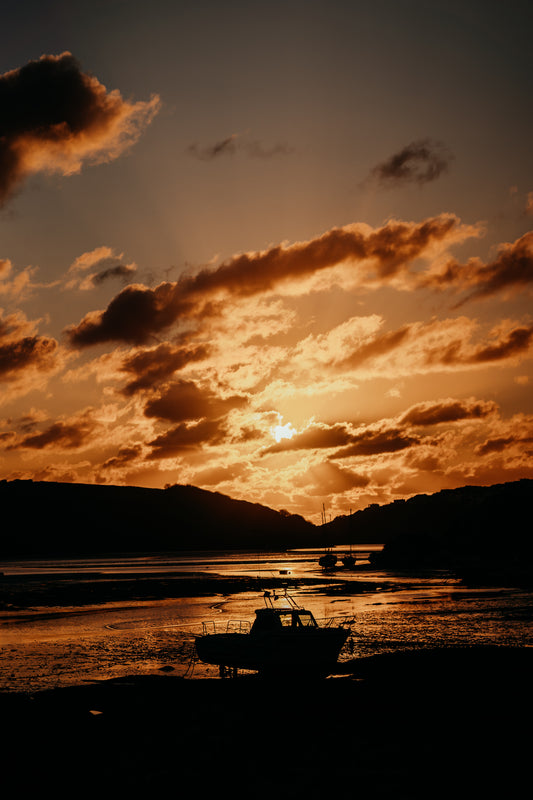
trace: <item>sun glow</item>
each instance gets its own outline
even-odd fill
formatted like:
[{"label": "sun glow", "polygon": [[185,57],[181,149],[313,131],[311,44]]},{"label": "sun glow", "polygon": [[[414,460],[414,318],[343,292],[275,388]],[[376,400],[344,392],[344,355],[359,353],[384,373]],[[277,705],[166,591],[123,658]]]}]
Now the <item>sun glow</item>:
[{"label": "sun glow", "polygon": [[292,427],[291,423],[288,423],[284,425],[279,424],[271,428],[271,433],[274,439],[278,442],[282,439],[290,439],[298,432]]}]

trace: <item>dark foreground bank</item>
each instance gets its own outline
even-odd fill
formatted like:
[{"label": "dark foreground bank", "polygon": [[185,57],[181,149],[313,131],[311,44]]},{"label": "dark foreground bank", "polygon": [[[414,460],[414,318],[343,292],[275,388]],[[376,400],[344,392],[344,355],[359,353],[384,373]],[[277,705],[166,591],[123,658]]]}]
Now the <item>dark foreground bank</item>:
[{"label": "dark foreground bank", "polygon": [[227,795],[231,798],[348,797],[450,797],[515,797],[529,770],[533,648],[488,648],[406,652],[359,659],[343,666],[343,675],[311,683],[266,682],[252,675],[226,680],[195,680],[159,675],[94,683],[33,694],[0,694],[0,710],[5,741],[2,783],[5,798],[52,790],[54,797],[82,797],[114,794],[120,797],[167,797],[193,792],[198,797]]}]

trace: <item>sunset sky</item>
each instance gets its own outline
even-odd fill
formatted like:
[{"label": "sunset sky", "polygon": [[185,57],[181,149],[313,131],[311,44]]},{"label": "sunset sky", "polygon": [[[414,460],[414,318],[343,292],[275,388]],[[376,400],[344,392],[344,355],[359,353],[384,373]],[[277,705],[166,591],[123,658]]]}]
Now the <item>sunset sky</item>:
[{"label": "sunset sky", "polygon": [[533,9],[529,2],[391,0],[231,2],[23,0],[4,9],[0,81],[0,478],[163,487],[175,483],[190,484],[320,521],[323,503],[329,516],[466,484],[485,485],[533,477]]}]

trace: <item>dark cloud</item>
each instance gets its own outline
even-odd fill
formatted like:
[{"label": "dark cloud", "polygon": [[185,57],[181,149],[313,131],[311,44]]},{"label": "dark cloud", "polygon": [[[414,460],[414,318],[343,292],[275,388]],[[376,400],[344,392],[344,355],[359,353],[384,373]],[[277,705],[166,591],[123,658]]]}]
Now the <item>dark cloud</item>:
[{"label": "dark cloud", "polygon": [[58,344],[54,339],[36,336],[32,336],[4,344],[0,344],[0,380],[8,380],[29,367],[45,370],[53,368],[51,358],[56,350]]},{"label": "dark cloud", "polygon": [[286,144],[278,143],[269,146],[264,144],[258,140],[250,140],[240,134],[233,134],[211,145],[201,146],[197,143],[193,143],[187,148],[187,152],[192,156],[203,161],[212,161],[221,157],[233,155],[239,151],[244,153],[253,158],[267,159],[281,155],[286,155],[294,151]]},{"label": "dark cloud", "polygon": [[168,430],[149,443],[152,449],[151,458],[164,458],[177,456],[203,447],[218,444],[225,438],[226,432],[219,420],[203,420],[195,424],[188,424],[182,423]]},{"label": "dark cloud", "polygon": [[126,283],[136,271],[135,266],[120,264],[119,265],[107,268],[95,274],[91,278],[93,285],[97,286],[102,284],[108,280],[114,278],[120,278]]},{"label": "dark cloud", "polygon": [[29,326],[20,316],[12,315],[5,318],[0,317],[0,381],[8,381],[18,378],[28,369],[49,370],[55,366],[55,357],[58,346],[56,339],[35,335],[22,335]]},{"label": "dark cloud", "polygon": [[341,458],[379,455],[385,453],[394,453],[417,445],[421,442],[419,438],[409,434],[399,428],[391,428],[393,429],[376,430],[367,430],[355,435],[351,436],[351,444],[338,451],[330,457],[336,459]]},{"label": "dark cloud", "polygon": [[411,335],[413,327],[412,325],[407,325],[394,331],[384,333],[375,337],[370,341],[358,346],[350,354],[335,362],[334,367],[338,370],[358,368],[366,362],[387,354],[399,348]]},{"label": "dark cloud", "polygon": [[352,435],[348,426],[342,423],[331,426],[317,424],[311,426],[299,434],[294,435],[291,439],[282,439],[278,442],[262,450],[262,455],[265,455],[293,450],[327,448],[335,448],[346,444],[351,441]]},{"label": "dark cloud", "polygon": [[144,344],[161,331],[171,326],[179,317],[181,311],[190,313],[190,304],[181,303],[175,284],[164,283],[152,290],[137,284],[126,287],[111,302],[105,311],[88,314],[78,326],[73,326],[66,330],[72,346],[83,347],[110,341],[122,341],[132,344]]},{"label": "dark cloud", "polygon": [[77,449],[93,438],[95,426],[95,423],[87,417],[81,419],[73,422],[58,422],[54,423],[44,430],[39,433],[29,435],[9,447],[8,450],[29,449],[35,449],[40,450],[48,448],[57,449]]},{"label": "dark cloud", "polygon": [[529,351],[533,338],[533,325],[531,326],[519,326],[509,330],[498,331],[495,335],[492,342],[488,344],[480,344],[474,347],[468,347],[462,339],[456,339],[445,346],[437,347],[427,351],[425,355],[426,363],[430,365],[440,364],[446,366],[455,366],[476,365],[509,360],[525,354]]},{"label": "dark cloud", "polygon": [[510,436],[495,437],[487,440],[482,444],[476,447],[475,450],[476,454],[482,456],[503,452],[514,446],[518,446],[522,448],[525,445],[533,445],[533,437],[529,436],[512,435]]},{"label": "dark cloud", "polygon": [[316,239],[287,246],[277,246],[265,251],[236,255],[215,269],[205,269],[192,276],[185,276],[174,283],[164,282],[152,290],[139,284],[128,286],[114,298],[105,311],[91,312],[76,326],[72,326],[65,331],[72,346],[80,348],[108,341],[122,341],[134,344],[142,344],[177,321],[219,313],[220,307],[216,300],[220,295],[246,297],[273,290],[284,283],[308,277],[322,270],[347,262],[370,261],[376,284],[386,283],[434,244],[454,235],[458,224],[457,218],[451,215],[442,215],[417,224],[392,221],[381,228],[372,231],[356,226],[332,229]]},{"label": "dark cloud", "polygon": [[507,334],[502,336],[499,340],[492,344],[476,348],[469,360],[470,364],[477,364],[511,359],[528,351],[533,340],[533,326],[528,326],[518,327],[512,330]]},{"label": "dark cloud", "polygon": [[195,143],[191,144],[187,149],[187,152],[194,157],[204,161],[210,161],[224,155],[231,155],[235,153],[237,148],[236,143],[237,134],[234,134],[226,138],[211,145],[202,147]]},{"label": "dark cloud", "polygon": [[315,425],[310,427],[300,434],[295,435],[290,439],[284,439],[262,451],[263,455],[301,449],[322,449],[339,448],[332,458],[342,458],[350,456],[371,455],[397,451],[418,444],[419,440],[398,428],[378,430],[371,429],[355,432],[347,424],[339,423],[333,426]]},{"label": "dark cloud", "polygon": [[125,395],[132,395],[139,391],[152,389],[167,379],[175,372],[183,368],[190,363],[202,360],[208,356],[211,348],[207,345],[185,346],[176,346],[164,343],[155,348],[135,353],[125,358],[120,369],[133,377],[122,390]]},{"label": "dark cloud", "polygon": [[423,277],[420,284],[424,287],[441,289],[454,288],[460,291],[472,290],[466,299],[457,304],[458,307],[468,300],[485,298],[507,291],[516,291],[529,286],[533,283],[533,232],[529,231],[514,242],[504,244],[499,248],[497,256],[494,260],[486,264],[477,258],[470,259],[466,264],[461,264],[455,260],[450,260],[443,271],[437,274]]},{"label": "dark cloud", "polygon": [[126,447],[120,448],[116,456],[108,459],[102,464],[101,469],[104,470],[110,470],[116,468],[121,468],[137,460],[142,454],[142,448],[138,446],[134,446],[132,447]]},{"label": "dark cloud", "polygon": [[145,407],[144,412],[147,417],[151,417],[172,422],[181,422],[206,418],[217,419],[225,415],[234,408],[242,407],[247,401],[246,397],[234,396],[226,398],[221,398],[215,395],[209,390],[201,388],[191,381],[179,380],[167,386],[162,390],[159,397],[148,402]]},{"label": "dark cloud", "polygon": [[117,91],[110,92],[94,77],[81,71],[79,64],[69,52],[57,56],[47,55],[0,76],[0,205],[4,204],[28,174],[40,171],[60,172],[65,175],[79,171],[84,161],[99,162],[113,159],[136,141],[142,130],[151,120],[160,105],[157,97],[146,103],[131,103],[124,101]]},{"label": "dark cloud", "polygon": [[435,425],[469,419],[481,419],[496,413],[498,409],[497,405],[491,401],[461,400],[447,399],[436,403],[429,402],[418,404],[409,409],[401,418],[401,423],[422,426]]},{"label": "dark cloud", "polygon": [[411,143],[371,170],[371,178],[386,186],[396,186],[411,183],[421,185],[435,180],[448,169],[452,157],[449,151],[440,143],[425,138]]}]

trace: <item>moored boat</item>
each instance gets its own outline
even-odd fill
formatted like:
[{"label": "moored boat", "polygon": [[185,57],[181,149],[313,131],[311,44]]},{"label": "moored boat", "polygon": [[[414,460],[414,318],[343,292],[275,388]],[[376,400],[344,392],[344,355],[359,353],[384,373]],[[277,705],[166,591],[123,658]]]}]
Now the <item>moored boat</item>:
[{"label": "moored boat", "polygon": [[318,561],[319,565],[325,569],[328,570],[334,569],[337,563],[337,556],[333,552],[329,551],[321,556]]},{"label": "moored boat", "polygon": [[345,568],[350,569],[354,568],[356,564],[356,558],[351,551],[343,555],[341,559],[343,564]]}]

